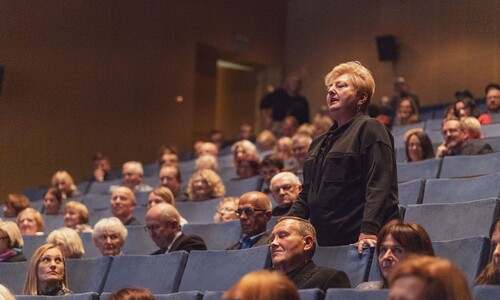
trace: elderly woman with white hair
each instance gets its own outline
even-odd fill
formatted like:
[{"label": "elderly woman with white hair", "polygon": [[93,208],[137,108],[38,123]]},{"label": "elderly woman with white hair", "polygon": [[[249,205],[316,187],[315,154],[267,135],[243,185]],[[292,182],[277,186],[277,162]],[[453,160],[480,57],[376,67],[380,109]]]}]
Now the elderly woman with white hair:
[{"label": "elderly woman with white hair", "polygon": [[121,248],[124,244],[127,237],[128,233],[127,229],[119,219],[115,217],[111,217],[109,218],[104,218],[98,221],[94,227],[92,235],[95,245],[99,249],[103,256],[115,256],[124,254]]}]

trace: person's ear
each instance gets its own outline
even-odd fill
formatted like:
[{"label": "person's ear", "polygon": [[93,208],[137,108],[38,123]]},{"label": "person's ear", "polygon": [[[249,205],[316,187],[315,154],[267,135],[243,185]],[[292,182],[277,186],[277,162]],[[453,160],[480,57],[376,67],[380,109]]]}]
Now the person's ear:
[{"label": "person's ear", "polygon": [[314,246],[314,242],[312,236],[308,235],[304,238],[304,251],[308,251],[311,250]]},{"label": "person's ear", "polygon": [[269,221],[271,219],[272,215],[272,211],[266,211],[265,213],[266,221]]},{"label": "person's ear", "polygon": [[360,97],[357,102],[357,105],[360,106],[361,106],[367,101],[368,97],[367,93],[365,93],[363,92],[360,96]]}]

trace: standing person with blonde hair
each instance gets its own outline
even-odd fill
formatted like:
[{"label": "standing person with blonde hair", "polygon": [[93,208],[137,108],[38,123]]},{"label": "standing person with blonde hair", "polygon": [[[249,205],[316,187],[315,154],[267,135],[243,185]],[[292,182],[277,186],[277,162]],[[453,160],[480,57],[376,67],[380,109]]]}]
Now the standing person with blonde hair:
[{"label": "standing person with blonde hair", "polygon": [[314,139],[305,157],[303,171],[303,189],[289,211],[289,215],[309,219],[317,231],[318,245],[323,246],[331,246],[357,244],[358,250],[361,254],[364,243],[374,248],[377,243],[377,233],[383,225],[392,219],[399,218],[397,174],[392,133],[377,120],[364,114],[375,90],[375,83],[370,71],[358,62],[348,62],[337,66],[324,78],[327,92],[326,103],[335,122],[330,130]]}]

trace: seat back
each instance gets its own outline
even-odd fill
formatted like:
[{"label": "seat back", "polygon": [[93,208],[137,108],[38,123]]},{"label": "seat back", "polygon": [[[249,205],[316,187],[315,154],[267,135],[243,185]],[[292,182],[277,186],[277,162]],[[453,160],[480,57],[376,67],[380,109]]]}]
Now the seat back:
[{"label": "seat back", "polygon": [[245,193],[250,191],[254,191],[257,190],[260,182],[261,177],[257,175],[249,178],[232,180],[225,182],[226,194],[226,196],[231,197],[239,197]]},{"label": "seat back", "polygon": [[215,213],[221,198],[216,198],[205,201],[193,202],[190,201],[186,202],[177,202],[176,207],[182,217],[186,219],[189,223],[194,224],[206,224],[214,222],[213,217]]},{"label": "seat back", "polygon": [[356,247],[347,245],[344,246],[317,247],[313,260],[318,266],[333,268],[344,271],[349,277],[352,287],[356,287],[360,283],[367,280],[373,255],[373,249],[369,248],[368,246],[364,247],[362,254],[359,254]]},{"label": "seat back", "polygon": [[65,227],[64,217],[61,213],[56,215],[43,215],[43,217],[45,224],[45,232],[48,234],[54,230],[59,229],[57,228]]},{"label": "seat back", "polygon": [[[90,293],[80,293],[65,295],[64,298],[66,300],[98,300],[99,298],[99,294],[92,292],[88,292]],[[52,299],[55,297],[53,296],[38,296],[20,295],[16,295],[15,297],[16,299],[27,300],[35,300],[48,299]]]},{"label": "seat back", "polygon": [[88,232],[79,232],[79,235],[82,241],[83,246],[85,251],[83,258],[87,259],[92,258],[97,258],[102,256],[100,250],[96,247],[92,237],[92,233]]},{"label": "seat back", "polygon": [[340,299],[359,300],[368,300],[366,299],[375,300],[384,300],[388,299],[388,289],[376,290],[364,290],[341,288],[336,288],[334,289],[328,289],[324,300],[336,300]]},{"label": "seat back", "polygon": [[109,209],[110,206],[111,194],[101,194],[89,193],[84,196],[82,202],[87,208],[88,209],[90,214],[91,214],[95,211],[99,211]]},{"label": "seat back", "polygon": [[484,285],[482,286],[475,286],[473,290],[473,295],[475,300],[483,300],[500,299],[500,286],[496,285]]},{"label": "seat back", "polygon": [[165,294],[177,292],[182,275],[185,267],[188,254],[183,251],[178,251],[167,254],[159,255],[130,256],[128,255],[114,257],[104,288],[103,292],[113,292],[125,287],[136,286],[147,288],[154,294]]},{"label": "seat back", "polygon": [[399,183],[398,186],[399,201],[400,205],[405,206],[413,204],[420,204],[422,201],[422,195],[424,188],[425,181],[421,179],[417,179],[403,183]]},{"label": "seat back", "polygon": [[397,163],[398,182],[404,182],[417,179],[427,179],[438,178],[440,171],[442,160],[440,159],[426,159],[426,160],[408,163]]},{"label": "seat back", "polygon": [[481,126],[481,133],[482,133],[484,137],[488,138],[495,137],[499,137],[500,135],[500,124],[498,123],[494,123],[496,124],[490,124]]},{"label": "seat back", "polygon": [[208,250],[223,250],[227,249],[230,245],[234,244],[238,241],[241,236],[241,228],[239,220],[238,220],[228,222],[207,224],[193,224],[189,223],[183,226],[182,232],[188,235],[198,235],[204,240]]},{"label": "seat back", "polygon": [[500,197],[500,173],[496,173],[494,174],[471,178],[451,179],[447,178],[435,179],[430,179],[426,181],[423,199],[423,204],[440,203],[451,203],[472,201],[477,199],[496,198]]},{"label": "seat back", "polygon": [[88,259],[68,259],[66,262],[66,267],[68,283],[68,287],[75,293],[83,293],[92,292],[101,293],[103,289],[110,267],[112,258],[108,256],[102,257]]},{"label": "seat back", "polygon": [[474,237],[471,238],[452,240],[447,241],[433,242],[433,246],[435,251],[436,256],[445,258],[450,260],[459,267],[467,279],[471,287],[474,285],[475,279],[481,270],[486,266],[488,259],[490,246],[488,237]]},{"label": "seat back", "polygon": [[268,245],[240,250],[212,250],[204,251],[194,250],[190,252],[189,256],[179,289],[179,291],[186,291],[197,290],[201,291],[214,290],[223,291],[227,290],[237,282],[241,277],[250,272],[265,268],[270,266],[269,251]]},{"label": "seat back", "polygon": [[494,152],[494,153],[479,155],[453,156],[447,156],[444,158],[439,178],[446,178],[469,177],[478,176],[500,172],[500,152]]},{"label": "seat back", "polygon": [[409,205],[404,218],[405,222],[416,222],[424,227],[433,241],[457,239],[481,236],[488,236],[491,227],[494,221],[498,218],[499,200],[496,198],[468,202],[445,204],[431,204]]},{"label": "seat back", "polygon": [[23,287],[25,282],[29,263],[27,262],[28,261],[24,262],[0,263],[0,283],[9,289],[13,294],[18,295],[22,294]]},{"label": "seat back", "polygon": [[317,288],[314,288],[310,289],[306,289],[298,290],[299,296],[301,300],[323,300],[325,296],[324,292],[321,289]]},{"label": "seat back", "polygon": [[391,130],[394,136],[400,135],[404,135],[408,130],[418,128],[422,128],[422,130],[425,126],[425,122],[417,122],[417,123],[406,125],[394,125]]},{"label": "seat back", "polygon": [[148,255],[152,253],[158,249],[158,248],[153,241],[149,235],[145,230],[143,225],[135,225],[133,226],[126,226],[128,233],[127,238],[124,245],[122,249],[126,255]]},{"label": "seat back", "polygon": [[41,246],[46,243],[47,235],[48,234],[44,234],[40,235],[23,235],[24,246],[23,247],[23,253],[28,261],[30,260],[34,252]]}]

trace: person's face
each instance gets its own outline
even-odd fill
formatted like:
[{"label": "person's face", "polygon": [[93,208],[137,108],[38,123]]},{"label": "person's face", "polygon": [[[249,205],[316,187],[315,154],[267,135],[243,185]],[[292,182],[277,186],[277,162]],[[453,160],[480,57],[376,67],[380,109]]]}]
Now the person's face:
[{"label": "person's face", "polygon": [[34,214],[30,212],[26,212],[20,217],[19,222],[19,226],[20,230],[23,235],[34,235],[38,230],[38,225],[36,222]]},{"label": "person's face", "polygon": [[304,162],[309,146],[308,142],[304,139],[300,139],[296,141],[295,141],[293,145],[293,153],[295,158],[299,163],[301,166],[305,163]]},{"label": "person's face", "polygon": [[455,108],[458,113],[458,114],[460,118],[469,116],[471,115],[471,111],[469,107],[465,107],[464,103],[462,102],[458,102],[455,104]]},{"label": "person's face", "polygon": [[134,168],[130,166],[126,166],[124,167],[123,168],[122,174],[123,176],[123,180],[122,184],[130,188],[132,188],[138,185],[142,182],[142,175]]},{"label": "person's face", "polygon": [[60,191],[64,193],[68,191],[69,187],[68,183],[63,179],[60,179],[56,181],[56,188]]},{"label": "person's face", "polygon": [[[262,204],[263,201],[254,196],[243,195],[240,200],[238,206],[239,215],[240,223],[242,231],[245,235],[252,236],[256,235],[265,231],[269,217]],[[253,213],[250,211],[253,210]]]},{"label": "person's face", "polygon": [[243,179],[245,178],[249,178],[256,175],[254,168],[252,167],[250,162],[247,160],[242,160],[238,162],[236,172],[238,176],[238,177]]},{"label": "person's face", "polygon": [[284,160],[284,161],[289,159],[292,155],[292,149],[287,145],[282,144],[278,144],[277,149],[277,154],[280,158]]},{"label": "person's face", "polygon": [[79,212],[74,208],[65,208],[64,220],[65,222],[66,227],[74,228],[77,225],[81,223],[81,220]]},{"label": "person's face", "polygon": [[424,295],[425,287],[426,289],[425,282],[420,278],[415,276],[407,275],[409,276],[404,276],[397,279],[393,284],[389,291],[389,300],[418,300],[425,299]]},{"label": "person's face", "polygon": [[418,137],[414,134],[413,133],[408,140],[408,146],[407,144],[408,150],[408,155],[411,161],[419,161],[423,159],[423,149],[420,141]]},{"label": "person's face", "polygon": [[271,180],[274,176],[280,172],[280,171],[277,167],[270,165],[265,165],[260,168],[260,175],[267,184],[269,185]]},{"label": "person's face", "polygon": [[224,142],[224,137],[222,133],[215,133],[210,136],[210,141],[216,145],[217,145],[217,147],[221,148]]},{"label": "person's face", "polygon": [[272,262],[274,267],[288,272],[293,270],[305,261],[305,251],[312,247],[312,237],[307,242],[305,238],[300,235],[294,220],[285,220],[278,223],[273,229],[271,235],[270,251]]},{"label": "person's face", "polygon": [[208,155],[217,156],[217,148],[214,144],[210,143],[204,143],[201,148],[200,156],[201,155]]},{"label": "person's face", "polygon": [[103,256],[115,256],[121,254],[121,248],[125,242],[123,238],[119,233],[112,230],[104,229],[101,235],[97,237],[94,241],[98,249],[99,249]]},{"label": "person's face", "polygon": [[153,209],[153,211],[149,211],[146,215],[146,227],[149,234],[154,243],[160,248],[166,247],[171,243],[175,236],[178,231],[178,226],[177,221],[173,220],[165,221],[161,219],[159,213]]},{"label": "person's face", "polygon": [[403,99],[405,100],[402,100],[399,106],[399,113],[401,117],[401,118],[406,119],[410,117],[412,115],[413,111],[411,104],[409,100]]},{"label": "person's face", "polygon": [[343,74],[331,80],[328,84],[327,88],[327,92],[326,103],[329,110],[335,120],[349,119],[355,114],[358,103],[358,98],[357,93],[348,74]]},{"label": "person's face", "polygon": [[3,206],[4,216],[4,217],[9,218],[17,217],[16,216],[16,211],[13,206],[9,203],[8,202]]},{"label": "person's face", "polygon": [[211,189],[209,186],[208,181],[204,178],[200,176],[198,176],[193,180],[192,185],[192,189],[194,194],[198,200],[207,200],[211,198]]},{"label": "person's face", "polygon": [[53,194],[49,193],[47,193],[44,197],[44,201],[43,203],[45,211],[48,214],[57,214],[59,211],[61,204]]},{"label": "person's face", "polygon": [[296,130],[296,128],[292,122],[285,120],[282,124],[282,131],[284,136],[291,137],[295,134]]},{"label": "person's face", "polygon": [[165,153],[164,155],[163,153],[161,160],[166,164],[178,164],[178,156],[175,154],[169,153]]},{"label": "person's face", "polygon": [[493,250],[493,258],[492,258],[496,268],[497,272],[500,272],[500,229],[497,227],[493,233],[491,239],[491,247]]},{"label": "person's face", "polygon": [[240,161],[246,158],[247,157],[247,153],[243,146],[237,146],[235,149],[234,154],[233,154],[236,161]]},{"label": "person's face", "polygon": [[119,187],[113,192],[111,200],[111,209],[114,216],[120,217],[124,218],[132,214],[133,210],[134,210],[136,205],[133,200],[133,196],[131,191],[126,188]]},{"label": "person's face", "polygon": [[253,133],[252,131],[252,127],[247,125],[244,125],[240,127],[240,137],[243,139],[248,139],[248,140],[252,138]]},{"label": "person's face", "polygon": [[10,240],[6,232],[0,230],[0,254],[2,254],[10,250],[10,244],[9,246]]},{"label": "person's face", "polygon": [[388,234],[380,244],[380,252],[378,256],[378,260],[382,275],[384,278],[388,278],[390,272],[393,268],[399,261],[401,257],[404,253],[403,247],[395,240],[393,238],[391,234]]},{"label": "person's face", "polygon": [[150,193],[148,197],[148,206],[147,204],[148,209],[158,204],[162,203],[166,203],[166,201],[161,197],[153,193]]},{"label": "person's face", "polygon": [[59,248],[56,247],[46,250],[41,257],[38,263],[37,274],[38,282],[49,283],[58,283],[63,281],[65,271],[64,258]]},{"label": "person's face", "polygon": [[94,161],[94,170],[99,169],[101,169],[107,172],[109,172],[111,168],[110,163],[109,161],[105,159],[100,159],[102,160],[98,160]]},{"label": "person's face", "polygon": [[174,193],[180,189],[181,183],[177,178],[177,171],[175,168],[171,167],[165,167],[160,170],[159,177],[160,175],[161,186],[163,186],[168,188]]},{"label": "person's face", "polygon": [[444,141],[445,145],[449,148],[453,148],[461,146],[466,140],[467,138],[466,132],[460,128],[460,124],[458,120],[448,120],[443,126],[443,133]]},{"label": "person's face", "polygon": [[276,203],[279,207],[293,203],[297,198],[301,190],[301,186],[297,186],[289,177],[284,177],[279,179],[274,182],[273,187],[271,191],[274,199]]},{"label": "person's face", "polygon": [[220,218],[221,222],[225,222],[234,220],[238,219],[238,217],[236,213],[237,205],[236,207],[235,202],[229,201],[225,202],[224,202],[218,211]]},{"label": "person's face", "polygon": [[486,104],[489,111],[493,112],[497,112],[500,106],[500,90],[492,88],[491,88],[486,95]]},{"label": "person's face", "polygon": [[302,85],[301,83],[301,79],[295,76],[292,76],[287,79],[287,81],[286,88],[287,92],[293,95],[298,95],[300,91]]}]

